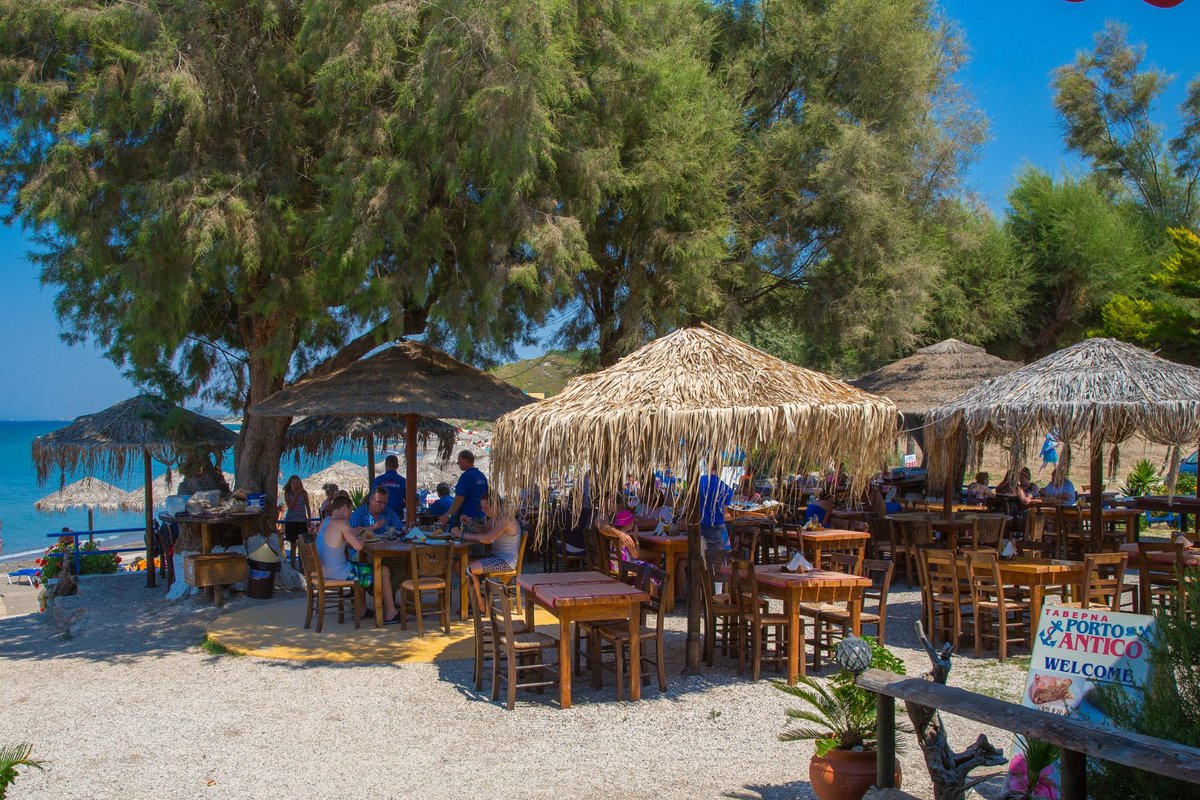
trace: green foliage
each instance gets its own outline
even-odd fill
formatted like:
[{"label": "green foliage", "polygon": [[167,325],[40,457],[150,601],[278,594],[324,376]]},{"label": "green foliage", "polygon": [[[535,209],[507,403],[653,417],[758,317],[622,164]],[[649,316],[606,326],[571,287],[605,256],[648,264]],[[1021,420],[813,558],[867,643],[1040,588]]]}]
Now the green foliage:
[{"label": "green foliage", "polygon": [[1050,175],[1033,167],[1023,171],[1009,197],[1010,209],[1006,227],[1017,257],[1027,262],[1031,277],[1022,333],[1011,348],[1024,359],[1033,360],[1077,340],[1099,321],[1101,309],[1118,293],[1148,278],[1153,255],[1135,215],[1127,208],[1115,204],[1094,178],[1054,180]]},{"label": "green foliage", "polygon": [[[83,542],[79,547],[81,554],[79,575],[98,574],[109,574],[117,572],[121,559],[119,555],[114,553],[97,553],[92,552],[101,549],[101,545],[95,542]],[[73,558],[74,549],[72,544],[56,544],[47,550],[44,556],[37,561],[42,570],[41,580],[45,581],[57,577],[62,567],[62,558]]]},{"label": "green foliage", "polygon": [[1122,493],[1127,496],[1140,496],[1148,494],[1153,487],[1159,483],[1160,477],[1158,470],[1149,460],[1141,459],[1134,466],[1128,474],[1125,483],[1121,489]]},{"label": "green foliage", "polygon": [[[1177,610],[1160,610],[1156,615],[1156,631],[1149,644],[1150,677],[1145,685],[1126,692],[1117,683],[1099,688],[1097,700],[1116,727],[1194,747],[1200,746],[1200,624],[1200,572],[1189,570],[1189,578],[1185,583],[1185,608]],[[1123,766],[1112,762],[1091,760],[1088,767],[1096,774],[1089,777],[1089,795],[1097,800],[1182,800],[1195,797],[1195,786],[1155,773]]]},{"label": "green foliage", "polygon": [[32,758],[33,746],[29,743],[0,747],[0,800],[6,800],[8,790],[13,784],[18,776],[18,769],[23,767],[44,770],[45,762]]},{"label": "green foliage", "polygon": [[1022,792],[1011,791],[1005,795],[1006,800],[1036,800],[1043,795],[1045,787],[1042,783],[1043,772],[1054,764],[1060,758],[1060,749],[1057,745],[1038,739],[1018,735],[1016,740],[1024,760],[1026,789]]},{"label": "green foliage", "polygon": [[218,656],[223,656],[240,657],[242,653],[232,650],[218,641],[206,636],[199,644],[200,649],[211,655]]},{"label": "green foliage", "polygon": [[1064,123],[1067,147],[1090,160],[1095,174],[1112,192],[1122,192],[1131,197],[1159,231],[1167,226],[1196,225],[1200,220],[1200,136],[1200,78],[1191,81],[1181,112],[1183,127],[1176,138],[1165,141],[1160,125],[1154,121],[1154,108],[1172,78],[1161,70],[1143,67],[1146,54],[1144,45],[1129,45],[1126,26],[1111,22],[1096,37],[1093,51],[1080,54],[1074,63],[1059,68],[1054,75],[1055,104]]},{"label": "green foliage", "polygon": [[354,508],[357,508],[365,504],[368,494],[368,489],[361,487],[355,487],[348,490],[349,495]]},{"label": "green foliage", "polygon": [[579,351],[552,350],[540,356],[495,367],[491,371],[499,378],[528,393],[542,393],[548,397],[560,393],[569,380],[583,373],[583,363],[585,354]]},{"label": "green foliage", "polygon": [[[778,736],[781,741],[815,740],[817,755],[822,756],[834,749],[872,748],[875,744],[877,714],[875,695],[855,685],[855,674],[842,670],[830,680],[828,690],[820,681],[808,676],[799,676],[797,685],[792,686],[783,681],[772,682],[776,688],[805,702],[807,708],[789,709],[785,712],[788,720],[803,723],[800,727],[790,727]],[[872,656],[871,668],[905,674],[904,663],[872,637],[863,637],[871,644]]]},{"label": "green foliage", "polygon": [[1195,495],[1197,487],[1197,477],[1195,473],[1180,473],[1177,478],[1176,483],[1176,495]]}]

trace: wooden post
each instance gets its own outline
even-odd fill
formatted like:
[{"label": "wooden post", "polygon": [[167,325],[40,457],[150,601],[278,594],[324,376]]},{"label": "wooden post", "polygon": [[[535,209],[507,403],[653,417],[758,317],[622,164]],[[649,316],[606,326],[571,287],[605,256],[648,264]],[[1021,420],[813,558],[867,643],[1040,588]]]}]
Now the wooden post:
[{"label": "wooden post", "polygon": [[1086,758],[1083,753],[1068,749],[1062,747],[1060,754],[1061,796],[1062,800],[1087,800],[1087,779]]},{"label": "wooden post", "polygon": [[416,524],[417,451],[417,436],[418,416],[409,414],[406,418],[406,435],[405,439],[406,457],[406,509],[407,523],[410,527]]},{"label": "wooden post", "polygon": [[1100,552],[1102,548],[1103,518],[1103,443],[1097,436],[1093,435],[1091,443],[1091,467],[1090,471],[1091,493],[1091,552]]},{"label": "wooden post", "polygon": [[952,493],[954,484],[953,473],[947,476],[944,488],[943,513],[944,518],[948,520],[952,518]]},{"label": "wooden post", "polygon": [[[702,658],[702,651],[700,631],[704,602],[702,593],[704,589],[702,581],[707,580],[705,573],[703,546],[698,524],[688,524],[688,583],[687,606],[688,615],[684,675],[695,675],[700,673]],[[708,631],[708,635],[712,636],[712,631]]]},{"label": "wooden post", "polygon": [[876,694],[877,704],[877,773],[876,786],[882,789],[895,788],[896,753],[895,702],[893,697],[883,694]]},{"label": "wooden post", "polygon": [[89,506],[87,509],[88,515],[88,520],[89,544],[94,543],[94,537],[92,533],[94,529],[94,515],[93,508]]},{"label": "wooden post", "polygon": [[[148,588],[156,588],[156,571],[153,558],[153,506],[152,469],[152,462],[149,450],[144,450],[144,474],[145,528],[146,562],[147,584]],[[167,553],[163,553],[164,559]]]},{"label": "wooden post", "polygon": [[366,439],[366,445],[368,460],[368,490],[373,489],[375,478],[375,460],[374,437],[372,432]]}]

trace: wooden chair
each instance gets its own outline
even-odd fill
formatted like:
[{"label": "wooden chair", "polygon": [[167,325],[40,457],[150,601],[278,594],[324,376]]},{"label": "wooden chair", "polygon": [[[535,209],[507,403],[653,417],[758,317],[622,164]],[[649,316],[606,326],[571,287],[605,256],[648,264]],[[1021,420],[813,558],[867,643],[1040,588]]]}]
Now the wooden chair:
[{"label": "wooden chair", "polygon": [[1080,506],[1058,506],[1056,510],[1056,519],[1058,550],[1060,557],[1073,560],[1082,561],[1091,544],[1090,520],[1086,513],[1086,509]]},{"label": "wooden chair", "polygon": [[[877,641],[885,645],[887,602],[895,567],[894,562],[876,559],[863,561],[861,575],[872,580],[872,586],[863,590],[863,608],[860,612],[860,626],[876,625],[877,630]],[[831,637],[843,638],[850,633],[850,617],[849,608],[835,608],[822,613],[819,620],[820,630],[814,638],[822,642],[821,648],[832,652],[835,648]],[[867,602],[872,600],[877,603],[877,612],[868,612],[865,607]]]},{"label": "wooden chair", "polygon": [[502,582],[506,584],[513,584],[518,610],[523,608],[520,589],[515,584],[516,577],[523,572],[524,561],[528,544],[528,534],[522,531],[519,535],[517,555],[517,561],[512,571],[490,573],[488,577]]},{"label": "wooden chair", "polygon": [[568,547],[568,530],[563,527],[557,527],[553,533],[552,546],[553,555],[552,564],[554,570],[567,572],[574,571],[585,571],[588,563],[586,541],[584,549],[578,552]]},{"label": "wooden chair", "polygon": [[416,619],[418,635],[424,636],[424,617],[427,613],[423,606],[422,594],[433,592],[436,596],[437,611],[446,634],[450,634],[450,611],[452,587],[453,549],[445,546],[416,546],[409,551],[409,577],[401,583],[400,617],[402,629],[407,629],[407,615],[410,599]]},{"label": "wooden chair", "polygon": [[360,628],[361,608],[365,607],[365,595],[361,586],[350,580],[325,580],[315,543],[306,537],[301,537],[299,541],[302,568],[304,575],[307,598],[306,608],[305,629],[311,628],[314,611],[317,617],[316,633],[322,632],[327,600],[337,600],[338,624],[345,622],[345,600],[352,600],[355,628]]},{"label": "wooden chair", "polygon": [[[1139,561],[1139,614],[1152,614],[1159,609],[1172,612],[1184,607],[1183,586],[1180,579],[1184,574],[1183,546],[1172,541],[1166,542],[1138,542]],[[1153,556],[1161,553],[1171,554],[1171,561],[1156,560]]]},{"label": "wooden chair", "polygon": [[707,574],[703,581],[705,628],[703,648],[705,660],[709,667],[713,666],[715,652],[718,645],[726,656],[732,656],[738,641],[739,612],[737,606],[731,599],[729,591],[716,592],[718,566],[710,561],[707,565]]},{"label": "wooden chair", "polygon": [[[997,641],[999,660],[1004,662],[1008,655],[1008,646],[1011,633],[1016,633],[1020,639],[1032,646],[1032,631],[1028,621],[1030,613],[1029,600],[1018,600],[1007,596],[1000,572],[998,558],[992,553],[978,552],[967,554],[967,568],[971,589],[971,600],[975,616],[975,656],[980,657],[984,638]],[[994,617],[998,632],[993,636],[991,632],[991,621]]]},{"label": "wooden chair", "polygon": [[1041,558],[1053,558],[1057,552],[1057,538],[1049,538],[1048,534],[1053,537],[1057,535],[1055,526],[1045,514],[1032,511],[1026,516],[1023,538],[1013,542],[1018,555]]},{"label": "wooden chair", "polygon": [[956,647],[964,631],[964,609],[971,606],[971,590],[960,580],[957,561],[953,551],[926,545],[916,551],[921,564],[921,583],[925,624],[934,642],[938,642],[937,635],[942,634],[943,640],[953,643]]},{"label": "wooden chair", "polygon": [[[801,615],[813,619],[814,633],[812,638],[814,655],[814,669],[821,669],[822,652],[833,653],[836,646],[833,640],[833,633],[830,627],[823,624],[825,620],[844,615],[848,626],[849,616],[848,602],[840,603],[801,603],[798,610]],[[855,554],[835,552],[830,554],[827,560],[829,570],[848,575],[860,575],[862,564]]]},{"label": "wooden chair", "polygon": [[[1121,611],[1122,595],[1128,591],[1138,589],[1134,584],[1125,584],[1124,579],[1128,558],[1127,553],[1111,553],[1089,554],[1084,559],[1087,582],[1083,588],[1083,596],[1076,601],[1062,603],[1066,606],[1085,609],[1105,609],[1117,612]],[[1131,605],[1135,599],[1130,597]]]},{"label": "wooden chair", "polygon": [[[642,603],[643,616],[648,615],[654,619],[654,628],[641,628],[639,636],[641,649],[640,661],[644,668],[648,667],[656,673],[660,692],[666,692],[665,662],[663,644],[663,636],[665,617],[663,593],[666,582],[666,572],[649,564],[643,564],[637,572],[639,580],[638,585],[651,599]],[[616,676],[616,697],[618,701],[624,700],[624,682],[629,656],[629,627],[625,621],[596,625],[597,644],[611,643],[614,658],[611,664]],[[644,680],[648,680],[649,673],[643,669],[642,675]],[[601,665],[597,662],[593,666],[594,672]]]},{"label": "wooden chair", "polygon": [[759,536],[759,527],[755,525],[728,525],[731,549],[729,557],[750,560],[756,559]]},{"label": "wooden chair", "polygon": [[789,551],[788,540],[780,526],[772,523],[760,526],[758,546],[759,552],[756,562],[765,565],[786,563],[789,557]]},{"label": "wooden chair", "polygon": [[[511,710],[515,707],[516,691],[520,688],[533,688],[539,690],[559,684],[561,665],[556,669],[545,661],[545,653],[557,651],[558,640],[551,635],[536,631],[519,630],[515,622],[515,599],[505,584],[488,579],[486,585],[488,610],[494,648],[492,663],[492,701],[499,699],[501,681],[505,684],[507,708]],[[530,673],[535,673],[536,679],[522,679]]]},{"label": "wooden chair", "polygon": [[973,516],[976,522],[975,531],[971,545],[974,550],[983,547],[989,548],[1002,549],[1007,536],[1010,519],[1006,514],[996,514],[978,513]]},{"label": "wooden chair", "polygon": [[[470,592],[471,616],[474,630],[475,664],[474,678],[476,691],[482,691],[485,664],[491,663],[495,657],[495,644],[483,587],[480,577],[474,574],[468,574]],[[528,629],[523,619],[517,618],[512,620],[514,633],[525,633]],[[505,584],[507,590],[512,594],[515,589],[515,584]]]},{"label": "wooden chair", "polygon": [[921,547],[932,544],[934,540],[931,523],[927,520],[902,520],[894,522],[892,550],[894,554],[898,549],[903,552],[905,563],[905,572],[907,580],[911,586],[915,577],[919,585],[921,581],[918,560],[918,553]]},{"label": "wooden chair", "polygon": [[786,669],[789,618],[783,613],[774,614],[765,610],[765,602],[759,592],[753,562],[746,559],[734,559],[730,564],[730,598],[737,611],[738,627],[737,655],[738,659],[738,674],[744,673],[746,655],[750,656],[752,680],[759,681],[763,660],[772,663],[777,671]]}]

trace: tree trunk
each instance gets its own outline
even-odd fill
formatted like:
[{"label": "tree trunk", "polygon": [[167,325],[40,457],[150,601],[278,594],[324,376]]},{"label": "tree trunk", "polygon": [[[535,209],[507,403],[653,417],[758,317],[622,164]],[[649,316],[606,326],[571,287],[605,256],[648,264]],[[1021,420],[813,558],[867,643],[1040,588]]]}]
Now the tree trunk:
[{"label": "tree trunk", "polygon": [[[235,467],[235,488],[265,493],[268,512],[272,514],[276,507],[280,459],[282,455],[285,433],[291,421],[291,417],[268,417],[250,413],[244,413],[236,450]],[[249,359],[248,409],[270,397],[285,386],[284,375],[275,373],[273,361],[266,354],[257,353],[251,349]]]}]

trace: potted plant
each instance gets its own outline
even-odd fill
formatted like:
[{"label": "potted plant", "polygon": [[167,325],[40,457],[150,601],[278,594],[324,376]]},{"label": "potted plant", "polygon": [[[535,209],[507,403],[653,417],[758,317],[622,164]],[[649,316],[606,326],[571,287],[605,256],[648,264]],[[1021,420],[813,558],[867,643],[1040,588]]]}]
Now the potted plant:
[{"label": "potted plant", "polygon": [[[774,682],[775,687],[805,702],[807,707],[787,709],[788,723],[799,722],[800,726],[791,726],[778,737],[783,741],[813,740],[817,749],[810,762],[809,775],[812,787],[819,800],[860,800],[876,781],[876,699],[874,694],[857,686],[854,673],[843,669],[830,680],[827,687],[809,676],[800,676],[798,685],[791,686],[781,681]],[[864,637],[871,647],[871,667],[905,675],[903,662],[871,637]],[[897,763],[896,786],[900,787],[901,773]]]},{"label": "potted plant", "polygon": [[43,769],[43,762],[32,758],[32,745],[26,744],[18,744],[0,748],[0,800],[4,800],[8,789],[18,777],[18,768],[25,767],[35,768],[39,770]]},{"label": "potted plant", "polygon": [[1057,746],[1039,739],[1017,736],[1019,752],[1013,757],[1010,764],[1007,785],[1008,790],[1004,796],[1005,800],[1058,800],[1060,777],[1058,763],[1060,752]]}]

